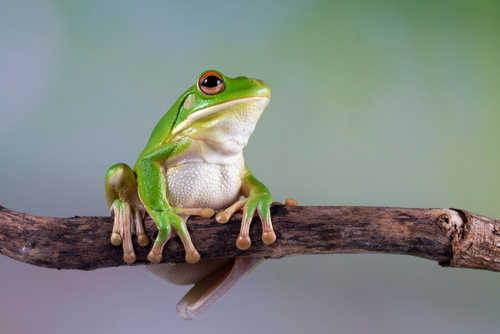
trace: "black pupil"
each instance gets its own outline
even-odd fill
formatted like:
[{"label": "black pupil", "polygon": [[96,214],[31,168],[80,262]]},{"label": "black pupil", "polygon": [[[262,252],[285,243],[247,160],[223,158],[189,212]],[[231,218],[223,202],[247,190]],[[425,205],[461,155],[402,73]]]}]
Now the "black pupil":
[{"label": "black pupil", "polygon": [[211,76],[206,77],[202,82],[202,86],[204,86],[208,88],[213,88],[218,86],[222,84],[222,79],[221,79],[216,76],[211,75]]}]

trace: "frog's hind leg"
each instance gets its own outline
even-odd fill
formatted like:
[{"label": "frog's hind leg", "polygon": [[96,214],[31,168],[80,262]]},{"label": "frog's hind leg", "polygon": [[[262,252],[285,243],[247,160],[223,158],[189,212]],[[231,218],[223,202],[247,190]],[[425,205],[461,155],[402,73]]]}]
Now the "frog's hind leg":
[{"label": "frog's hind leg", "polygon": [[132,243],[132,235],[137,235],[139,244],[142,246],[149,244],[149,239],[145,232],[143,221],[146,211],[139,198],[137,191],[137,186],[135,174],[131,168],[125,164],[118,164],[111,167],[107,172],[105,185],[108,207],[110,210],[110,215],[114,217],[114,225],[111,239],[111,243],[116,246],[123,244],[124,257],[124,261],[128,263],[133,263],[136,259]]},{"label": "frog's hind leg", "polygon": [[238,257],[229,261],[223,266],[217,269],[206,277],[196,283],[192,289],[185,295],[177,305],[177,312],[184,320],[191,320],[205,312],[209,308],[218,301],[246,275],[256,266],[262,261],[262,259],[249,257]]}]

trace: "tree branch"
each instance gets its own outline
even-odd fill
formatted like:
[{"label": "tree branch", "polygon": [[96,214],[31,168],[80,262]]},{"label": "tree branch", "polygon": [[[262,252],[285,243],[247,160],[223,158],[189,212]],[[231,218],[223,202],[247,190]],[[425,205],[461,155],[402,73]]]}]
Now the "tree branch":
[{"label": "tree branch", "polygon": [[[258,218],[254,220],[251,230],[252,245],[246,252],[236,248],[235,243],[240,228],[241,214],[236,214],[227,225],[217,224],[213,218],[190,217],[188,224],[193,242],[203,258],[245,256],[279,258],[295,255],[349,253],[385,253],[410,255],[437,261],[443,266],[500,271],[500,220],[486,217],[455,209],[420,209],[376,207],[284,206],[279,205],[272,208],[272,217],[277,239],[273,245],[265,245],[260,239],[261,230]],[[22,262],[49,268],[89,270],[100,268],[126,265],[123,260],[121,247],[112,246],[109,240],[114,220],[109,217],[87,217],[57,218],[34,216],[12,211],[0,206],[0,253]],[[166,244],[162,262],[184,262],[184,250],[179,238],[174,238]],[[134,237],[134,247],[137,257],[136,264],[146,264],[151,244],[145,247],[138,246]],[[157,229],[153,221],[149,218],[145,220],[146,229],[152,241],[156,237]]]}]

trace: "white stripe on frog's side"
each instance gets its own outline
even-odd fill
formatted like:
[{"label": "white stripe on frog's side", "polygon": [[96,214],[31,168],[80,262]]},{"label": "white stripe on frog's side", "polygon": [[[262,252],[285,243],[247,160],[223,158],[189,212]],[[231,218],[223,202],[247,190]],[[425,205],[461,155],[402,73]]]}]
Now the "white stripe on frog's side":
[{"label": "white stripe on frog's side", "polygon": [[172,131],[171,135],[176,136],[182,131],[187,128],[193,123],[207,116],[215,114],[220,111],[229,108],[229,107],[243,103],[249,103],[257,101],[262,101],[264,102],[261,108],[261,112],[266,107],[269,102],[269,98],[265,97],[249,97],[235,100],[223,103],[202,109],[196,112],[191,114],[182,122],[175,127]]}]

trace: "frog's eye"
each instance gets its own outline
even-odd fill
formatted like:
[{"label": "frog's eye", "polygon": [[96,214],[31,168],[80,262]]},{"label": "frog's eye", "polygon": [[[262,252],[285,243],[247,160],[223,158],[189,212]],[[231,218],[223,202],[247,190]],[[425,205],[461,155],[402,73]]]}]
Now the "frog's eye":
[{"label": "frog's eye", "polygon": [[208,72],[200,77],[198,84],[199,87],[202,92],[207,95],[214,95],[219,93],[223,91],[225,86],[224,81],[220,74],[213,72]]}]

